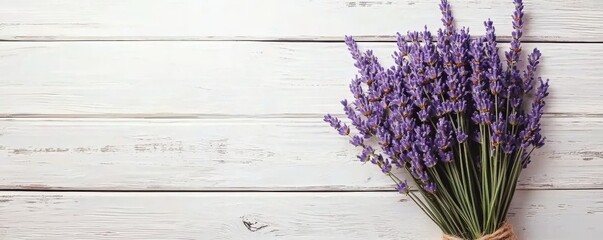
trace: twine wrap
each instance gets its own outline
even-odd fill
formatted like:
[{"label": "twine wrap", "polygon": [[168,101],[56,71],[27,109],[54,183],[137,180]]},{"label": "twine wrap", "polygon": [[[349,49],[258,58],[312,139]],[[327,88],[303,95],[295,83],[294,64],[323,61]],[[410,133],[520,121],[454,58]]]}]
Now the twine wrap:
[{"label": "twine wrap", "polygon": [[[481,237],[476,240],[517,240],[512,227],[509,223],[505,223],[498,229],[494,232],[490,234]],[[464,240],[464,239],[449,235],[444,234],[444,235],[441,240]]]}]

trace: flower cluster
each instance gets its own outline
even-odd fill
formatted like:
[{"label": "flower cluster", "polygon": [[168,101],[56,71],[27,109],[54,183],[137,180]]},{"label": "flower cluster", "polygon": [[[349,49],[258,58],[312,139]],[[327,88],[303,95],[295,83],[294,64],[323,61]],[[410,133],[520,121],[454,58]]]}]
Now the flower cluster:
[{"label": "flower cluster", "polygon": [[[427,201],[467,196],[475,200],[468,203],[456,202],[458,209],[478,208],[470,205],[488,204],[508,196],[500,194],[512,194],[520,171],[530,162],[530,153],[544,144],[540,122],[548,93],[548,82],[535,75],[541,55],[536,48],[528,55],[525,70],[519,65],[522,48],[520,39],[523,33],[523,4],[521,0],[514,0],[513,26],[510,48],[500,57],[497,44],[494,25],[491,20],[484,21],[485,33],[483,37],[471,37],[468,28],[455,28],[450,6],[446,0],[442,0],[440,5],[443,27],[433,34],[427,29],[397,35],[397,49],[392,56],[396,65],[384,68],[371,50],[361,52],[352,37],[346,37],[345,41],[359,71],[349,86],[354,101],[341,100],[346,116],[357,131],[351,132],[348,126],[335,117],[327,114],[324,119],[342,135],[349,136],[351,144],[362,149],[358,157],[362,162],[372,162],[395,181],[400,192],[410,193],[408,185],[394,174],[391,166],[406,170]],[[474,236],[462,234],[488,232],[490,226],[478,226],[480,221],[488,222],[494,230],[504,218],[508,206],[503,206],[492,223],[485,217],[484,210],[470,213],[475,215],[474,229],[457,229],[435,216],[430,216],[447,232],[455,233],[460,236]],[[368,144],[368,139],[376,139],[377,145]],[[523,102],[531,100],[531,105]],[[534,88],[534,82],[540,83]]]}]

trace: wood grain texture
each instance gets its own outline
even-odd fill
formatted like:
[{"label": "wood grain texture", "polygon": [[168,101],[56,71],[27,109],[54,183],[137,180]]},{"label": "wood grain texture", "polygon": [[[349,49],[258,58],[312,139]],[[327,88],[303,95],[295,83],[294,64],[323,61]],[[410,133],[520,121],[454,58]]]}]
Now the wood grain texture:
[{"label": "wood grain texture", "polygon": [[[217,240],[238,239],[323,239],[339,240],[372,239],[395,240],[438,239],[440,233],[435,225],[429,221],[413,202],[396,193],[79,193],[57,192],[1,192],[0,197],[0,238],[29,240],[40,239],[96,239],[213,239]],[[514,226],[519,239],[541,239],[562,240],[566,239],[597,240],[603,233],[600,224],[603,220],[603,190],[588,190],[584,191],[518,191],[510,210],[510,221]]]},{"label": "wood grain texture", "polygon": [[[363,165],[355,159],[358,151],[319,118],[295,119],[237,119],[121,119],[5,119],[0,121],[0,175],[2,179],[0,189],[161,190],[260,190],[265,191],[286,190],[299,191],[393,190],[392,182],[371,164]],[[603,144],[603,118],[544,118],[543,128],[548,139],[544,148],[536,151],[533,163],[523,174],[519,187],[525,189],[587,189],[603,187],[603,153],[600,148]]]},{"label": "wood grain texture", "polygon": [[[352,60],[343,43],[337,43],[207,42],[77,42],[25,43],[4,42],[0,46],[0,114],[19,117],[29,114],[49,114],[55,116],[91,115],[97,117],[151,116],[176,117],[218,114],[227,115],[268,116],[296,116],[307,114],[342,113],[339,100],[350,96],[347,86],[355,73]],[[603,86],[601,79],[603,75],[603,44],[524,44],[525,50],[538,46],[544,53],[540,72],[544,78],[552,78],[550,94],[546,113],[567,114],[603,114],[602,96],[600,90]],[[373,49],[386,65],[394,64],[390,56],[395,49],[395,43],[362,43],[360,47]]]},{"label": "wood grain texture", "polygon": [[[357,151],[320,120],[323,113],[341,113],[338,101],[348,96],[346,87],[355,72],[345,46],[340,42],[346,33],[364,41],[392,41],[394,32],[440,26],[438,0],[372,1],[332,0],[319,1],[243,0],[126,0],[84,1],[0,0],[0,167],[0,239],[342,239],[438,239],[440,234],[412,202],[391,191],[393,184],[372,165],[362,165],[354,159]],[[603,2],[595,0],[526,1],[526,25],[524,40],[549,43],[525,44],[525,50],[538,46],[544,55],[541,73],[553,82],[544,123],[547,145],[535,154],[533,164],[523,173],[510,215],[520,239],[599,239],[603,234],[603,140],[602,67],[603,41]],[[483,34],[482,20],[493,18],[501,41],[509,40],[512,0],[451,0],[457,24],[469,26],[475,36]],[[372,48],[387,65],[395,43],[361,43],[362,48]]]},{"label": "wood grain texture", "polygon": [[[341,40],[344,35],[356,35],[365,40],[391,40],[394,33],[422,29],[425,24],[432,28],[441,26],[438,0],[378,1],[363,1],[341,0],[315,1],[310,0],[294,1],[268,0],[249,1],[245,0],[214,0],[206,1],[186,0],[172,1],[150,0],[75,1],[63,0],[55,1],[33,0],[1,0],[0,5],[1,39],[10,40]],[[563,0],[525,1],[526,27],[524,39],[534,41],[570,41],[603,42],[603,19],[599,17],[603,8],[603,2],[595,0],[567,1]],[[483,34],[483,21],[490,18],[495,22],[500,37],[508,39],[511,31],[511,17],[513,5],[511,0],[450,0],[457,24],[470,27],[476,34]]]}]

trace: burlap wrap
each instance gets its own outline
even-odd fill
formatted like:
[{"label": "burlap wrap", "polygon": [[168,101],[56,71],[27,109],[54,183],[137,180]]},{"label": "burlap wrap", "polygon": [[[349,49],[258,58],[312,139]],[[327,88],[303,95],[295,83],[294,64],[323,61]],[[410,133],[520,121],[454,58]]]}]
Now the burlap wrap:
[{"label": "burlap wrap", "polygon": [[[511,225],[507,223],[501,226],[501,227],[491,234],[486,235],[479,238],[476,240],[517,240],[517,239],[513,231],[513,229]],[[447,235],[445,234],[442,238],[442,240],[464,240],[464,239],[453,236]]]}]

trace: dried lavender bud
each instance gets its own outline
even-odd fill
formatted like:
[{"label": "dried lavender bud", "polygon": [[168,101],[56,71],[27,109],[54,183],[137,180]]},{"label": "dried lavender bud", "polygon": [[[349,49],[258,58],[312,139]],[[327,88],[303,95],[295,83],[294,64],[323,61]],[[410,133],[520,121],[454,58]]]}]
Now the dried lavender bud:
[{"label": "dried lavender bud", "polygon": [[330,123],[331,127],[335,128],[339,133],[341,135],[347,135],[351,132],[350,131],[349,127],[345,124],[341,123],[341,121],[335,117],[334,117],[330,115],[326,115],[324,118],[324,121]]},{"label": "dried lavender bud", "polygon": [[491,125],[491,144],[492,150],[493,152],[496,148],[505,143],[504,141],[506,137],[506,122],[503,118],[503,114],[499,112],[499,115],[496,121],[496,122]]},{"label": "dried lavender bud", "polygon": [[532,84],[535,77],[535,73],[537,69],[537,65],[539,64],[539,60],[541,56],[541,54],[539,50],[535,48],[532,53],[528,56],[528,64],[524,73],[524,80],[523,85],[524,93],[526,93],[530,92],[533,88]]},{"label": "dried lavender bud", "polygon": [[536,147],[541,147],[544,143],[544,138],[540,134],[540,119],[544,113],[544,109],[545,103],[544,99],[548,94],[548,86],[549,88],[548,80],[546,81],[539,79],[540,84],[536,92],[536,95],[533,103],[531,111],[527,114],[527,121],[526,128],[520,132],[520,136],[522,139],[522,147],[527,149],[530,145],[534,145]]},{"label": "dried lavender bud", "polygon": [[403,181],[399,183],[396,186],[396,190],[400,193],[408,193],[409,189],[408,190],[408,185],[406,181]]},{"label": "dried lavender bud", "polygon": [[368,161],[372,154],[374,154],[374,151],[372,147],[370,146],[365,146],[362,151],[360,155],[357,156],[358,158],[361,162],[365,162]]},{"label": "dried lavender bud", "polygon": [[452,150],[453,138],[452,132],[451,125],[450,121],[445,118],[440,118],[437,124],[436,133],[434,142],[436,150],[441,161],[447,163],[453,160]]},{"label": "dried lavender bud", "polygon": [[426,184],[424,187],[425,190],[430,193],[435,193],[436,191],[436,184],[433,182],[429,182],[431,183]]},{"label": "dried lavender bud", "polygon": [[391,172],[392,168],[392,166],[389,160],[386,160],[381,164],[381,168],[383,173],[387,173]]},{"label": "dried lavender bud", "polygon": [[363,138],[359,136],[353,136],[351,140],[350,141],[351,144],[357,147],[359,146],[363,146],[364,144],[364,138]]},{"label": "dried lavender bud", "polygon": [[465,133],[459,128],[458,127],[456,134],[456,138],[457,142],[462,143],[466,142],[468,138],[468,135]]},{"label": "dried lavender bud", "polygon": [[448,35],[450,35],[455,31],[453,21],[454,19],[452,15],[451,8],[447,0],[442,0],[440,6],[439,4],[440,8],[443,18],[442,16],[442,22],[445,27],[446,33]]}]

